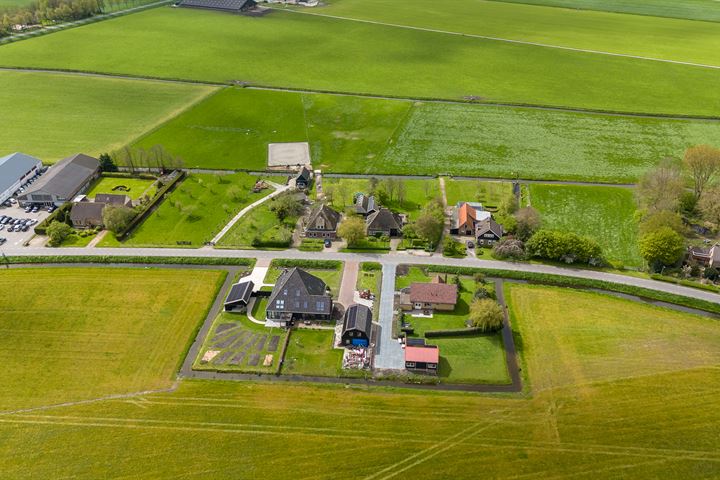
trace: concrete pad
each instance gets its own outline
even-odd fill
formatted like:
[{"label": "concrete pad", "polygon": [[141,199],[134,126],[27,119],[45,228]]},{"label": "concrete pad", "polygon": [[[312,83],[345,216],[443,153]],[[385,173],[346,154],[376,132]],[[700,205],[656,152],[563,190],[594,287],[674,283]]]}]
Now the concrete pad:
[{"label": "concrete pad", "polygon": [[270,143],[268,146],[268,167],[280,167],[303,166],[311,163],[309,146],[308,142],[290,142],[286,143]]}]

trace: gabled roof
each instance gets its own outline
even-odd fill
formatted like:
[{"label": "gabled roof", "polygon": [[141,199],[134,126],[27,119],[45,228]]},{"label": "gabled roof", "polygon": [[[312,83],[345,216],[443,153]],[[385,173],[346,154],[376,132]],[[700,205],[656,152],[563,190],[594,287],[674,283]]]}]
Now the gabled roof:
[{"label": "gabled roof", "polygon": [[302,180],[306,182],[307,183],[309,182],[311,178],[311,174],[310,170],[303,166],[295,178],[296,178],[296,182],[298,180]]},{"label": "gabled roof", "polygon": [[433,283],[413,283],[410,287],[409,297],[411,302],[446,304],[456,304],[457,300],[457,285],[453,284]]},{"label": "gabled roof", "polygon": [[281,311],[291,313],[322,314],[326,315],[332,313],[332,297],[326,294],[326,285],[324,281],[296,267],[282,273],[278,279],[269,298],[267,310],[274,311]]},{"label": "gabled roof", "polygon": [[343,329],[343,333],[352,330],[364,331],[368,337],[370,337],[372,328],[372,311],[365,305],[354,304],[349,306],[344,315]]},{"label": "gabled roof", "polygon": [[40,192],[54,195],[61,198],[70,199],[78,190],[83,185],[92,178],[99,169],[100,165],[99,161],[92,157],[82,154],[77,154],[73,156],[65,158],[53,166],[33,184],[32,188],[28,189],[23,195],[26,199],[29,194]]},{"label": "gabled roof", "polygon": [[423,346],[406,346],[405,351],[405,361],[428,363],[439,363],[439,348],[434,345],[427,345]]},{"label": "gabled roof", "polygon": [[367,225],[369,229],[377,230],[402,229],[402,221],[398,215],[385,208],[380,208],[379,210],[371,214],[367,219]]},{"label": "gabled roof", "polygon": [[113,194],[96,194],[95,198],[95,202],[105,203],[113,205],[126,205],[132,201],[127,195]]},{"label": "gabled roof", "polygon": [[364,214],[368,214],[373,212],[377,210],[378,206],[373,195],[366,195],[362,193],[356,196],[355,203],[355,209],[357,213]]},{"label": "gabled roof", "polygon": [[106,205],[105,203],[89,202],[81,202],[73,204],[70,214],[70,218],[73,223],[85,224],[89,220],[93,220],[97,223],[102,223],[102,212]]},{"label": "gabled roof", "polygon": [[306,224],[308,230],[315,229],[316,220],[321,217],[325,222],[325,230],[336,230],[341,218],[341,214],[325,204],[322,204],[317,207],[315,207],[308,217]]},{"label": "gabled roof", "polygon": [[491,218],[491,213],[484,210],[483,205],[477,202],[458,202],[453,212],[452,221],[453,228],[459,228],[464,225],[476,223]]},{"label": "gabled roof", "polygon": [[254,283],[251,281],[242,281],[237,283],[232,286],[228,295],[225,301],[224,305],[228,305],[235,304],[239,302],[243,302],[247,305],[254,287]]},{"label": "gabled roof", "polygon": [[502,225],[498,224],[494,219],[490,218],[490,219],[484,221],[477,224],[476,229],[476,236],[480,236],[485,234],[489,232],[493,233],[497,238],[501,238],[503,234],[503,229]]},{"label": "gabled roof", "polygon": [[16,183],[24,175],[30,171],[34,167],[39,167],[43,164],[39,159],[22,153],[17,152],[0,158],[0,192],[4,192]]},{"label": "gabled roof", "polygon": [[252,0],[182,0],[179,4],[179,6],[186,7],[210,9],[217,10],[236,11],[240,11],[244,8],[254,6],[255,2]]}]

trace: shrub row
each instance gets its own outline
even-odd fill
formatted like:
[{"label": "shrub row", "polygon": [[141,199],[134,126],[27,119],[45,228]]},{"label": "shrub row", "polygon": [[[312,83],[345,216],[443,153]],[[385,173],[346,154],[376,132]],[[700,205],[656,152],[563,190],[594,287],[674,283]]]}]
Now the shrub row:
[{"label": "shrub row", "polygon": [[437,330],[425,331],[425,338],[446,337],[472,336],[484,333],[483,329],[476,327],[459,329]]},{"label": "shrub row", "polygon": [[149,174],[141,173],[137,173],[135,174],[127,172],[103,172],[101,177],[116,178],[133,178],[149,180],[156,180],[157,176]]},{"label": "shrub row", "polygon": [[270,266],[277,268],[289,268],[298,267],[303,268],[326,269],[335,270],[341,268],[343,262],[332,260],[315,260],[293,259],[273,259]]},{"label": "shrub row", "polygon": [[115,236],[118,239],[122,239],[145,219],[164,198],[166,194],[176,187],[178,183],[187,176],[185,171],[179,171],[179,174],[170,182],[162,187],[152,199],[145,205],[143,210],[139,212],[122,232],[116,232]]},{"label": "shrub row", "polygon": [[363,262],[361,265],[361,270],[364,271],[378,271],[382,270],[382,266],[380,263],[376,262]]},{"label": "shrub row", "polygon": [[[40,235],[45,235],[47,227],[54,221],[58,219],[61,215],[63,219],[65,219],[69,213],[69,212],[72,207],[72,203],[65,203],[51,214],[44,220],[34,227],[35,234]],[[64,221],[66,220],[59,220]]]},{"label": "shrub row", "polygon": [[720,292],[720,288],[714,285],[703,284],[689,280],[685,279],[679,279],[677,278],[659,274],[651,274],[650,277],[655,280],[671,283],[713,292]]},{"label": "shrub row", "polygon": [[252,247],[262,249],[262,248],[273,249],[284,249],[289,247],[291,242],[290,240],[276,240],[272,239],[264,240],[258,238],[254,238],[251,243]]},{"label": "shrub row", "polygon": [[243,266],[254,266],[256,259],[248,258],[224,258],[202,257],[165,257],[143,256],[114,256],[110,255],[100,256],[87,256],[79,255],[75,256],[55,255],[53,256],[10,256],[6,257],[7,263],[14,264],[66,263],[87,263],[110,264],[175,264],[198,265],[220,265]]},{"label": "shrub row", "polygon": [[541,284],[582,288],[592,288],[634,295],[645,299],[665,302],[714,313],[720,314],[720,304],[708,301],[665,292],[657,291],[635,286],[620,284],[599,280],[570,277],[559,275],[507,270],[497,270],[482,268],[444,266],[440,265],[428,265],[426,270],[441,273],[449,273],[463,275],[473,275],[478,272],[483,273],[489,276],[530,281]]}]

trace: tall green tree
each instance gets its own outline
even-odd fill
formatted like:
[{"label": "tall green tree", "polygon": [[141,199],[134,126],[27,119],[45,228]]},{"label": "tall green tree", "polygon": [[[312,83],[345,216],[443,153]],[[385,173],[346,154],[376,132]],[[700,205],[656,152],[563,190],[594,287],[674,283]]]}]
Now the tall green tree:
[{"label": "tall green tree", "polygon": [[658,270],[663,266],[668,266],[673,265],[681,259],[684,253],[684,240],[682,236],[669,227],[662,227],[641,237],[639,244],[640,253],[647,262],[651,269]]},{"label": "tall green tree", "polygon": [[366,225],[362,218],[355,216],[350,216],[341,222],[338,228],[338,235],[347,242],[348,246],[356,245],[358,242],[366,237]]}]

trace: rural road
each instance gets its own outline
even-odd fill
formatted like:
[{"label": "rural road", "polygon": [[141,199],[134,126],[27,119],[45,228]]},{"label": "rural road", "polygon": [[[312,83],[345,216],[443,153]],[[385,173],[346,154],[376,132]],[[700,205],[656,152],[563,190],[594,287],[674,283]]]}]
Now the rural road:
[{"label": "rural road", "polygon": [[606,272],[540,264],[519,263],[473,258],[456,259],[437,256],[416,256],[403,252],[393,252],[386,254],[327,252],[302,252],[298,250],[272,251],[246,250],[155,248],[64,248],[60,249],[47,247],[0,247],[0,253],[9,256],[135,256],[160,257],[240,258],[270,259],[277,258],[317,260],[337,260],[345,262],[381,262],[385,264],[410,264],[421,265],[425,264],[481,268],[556,275],[609,282],[617,284],[633,286],[712,302],[720,303],[720,294],[707,291],[659,281]]}]

